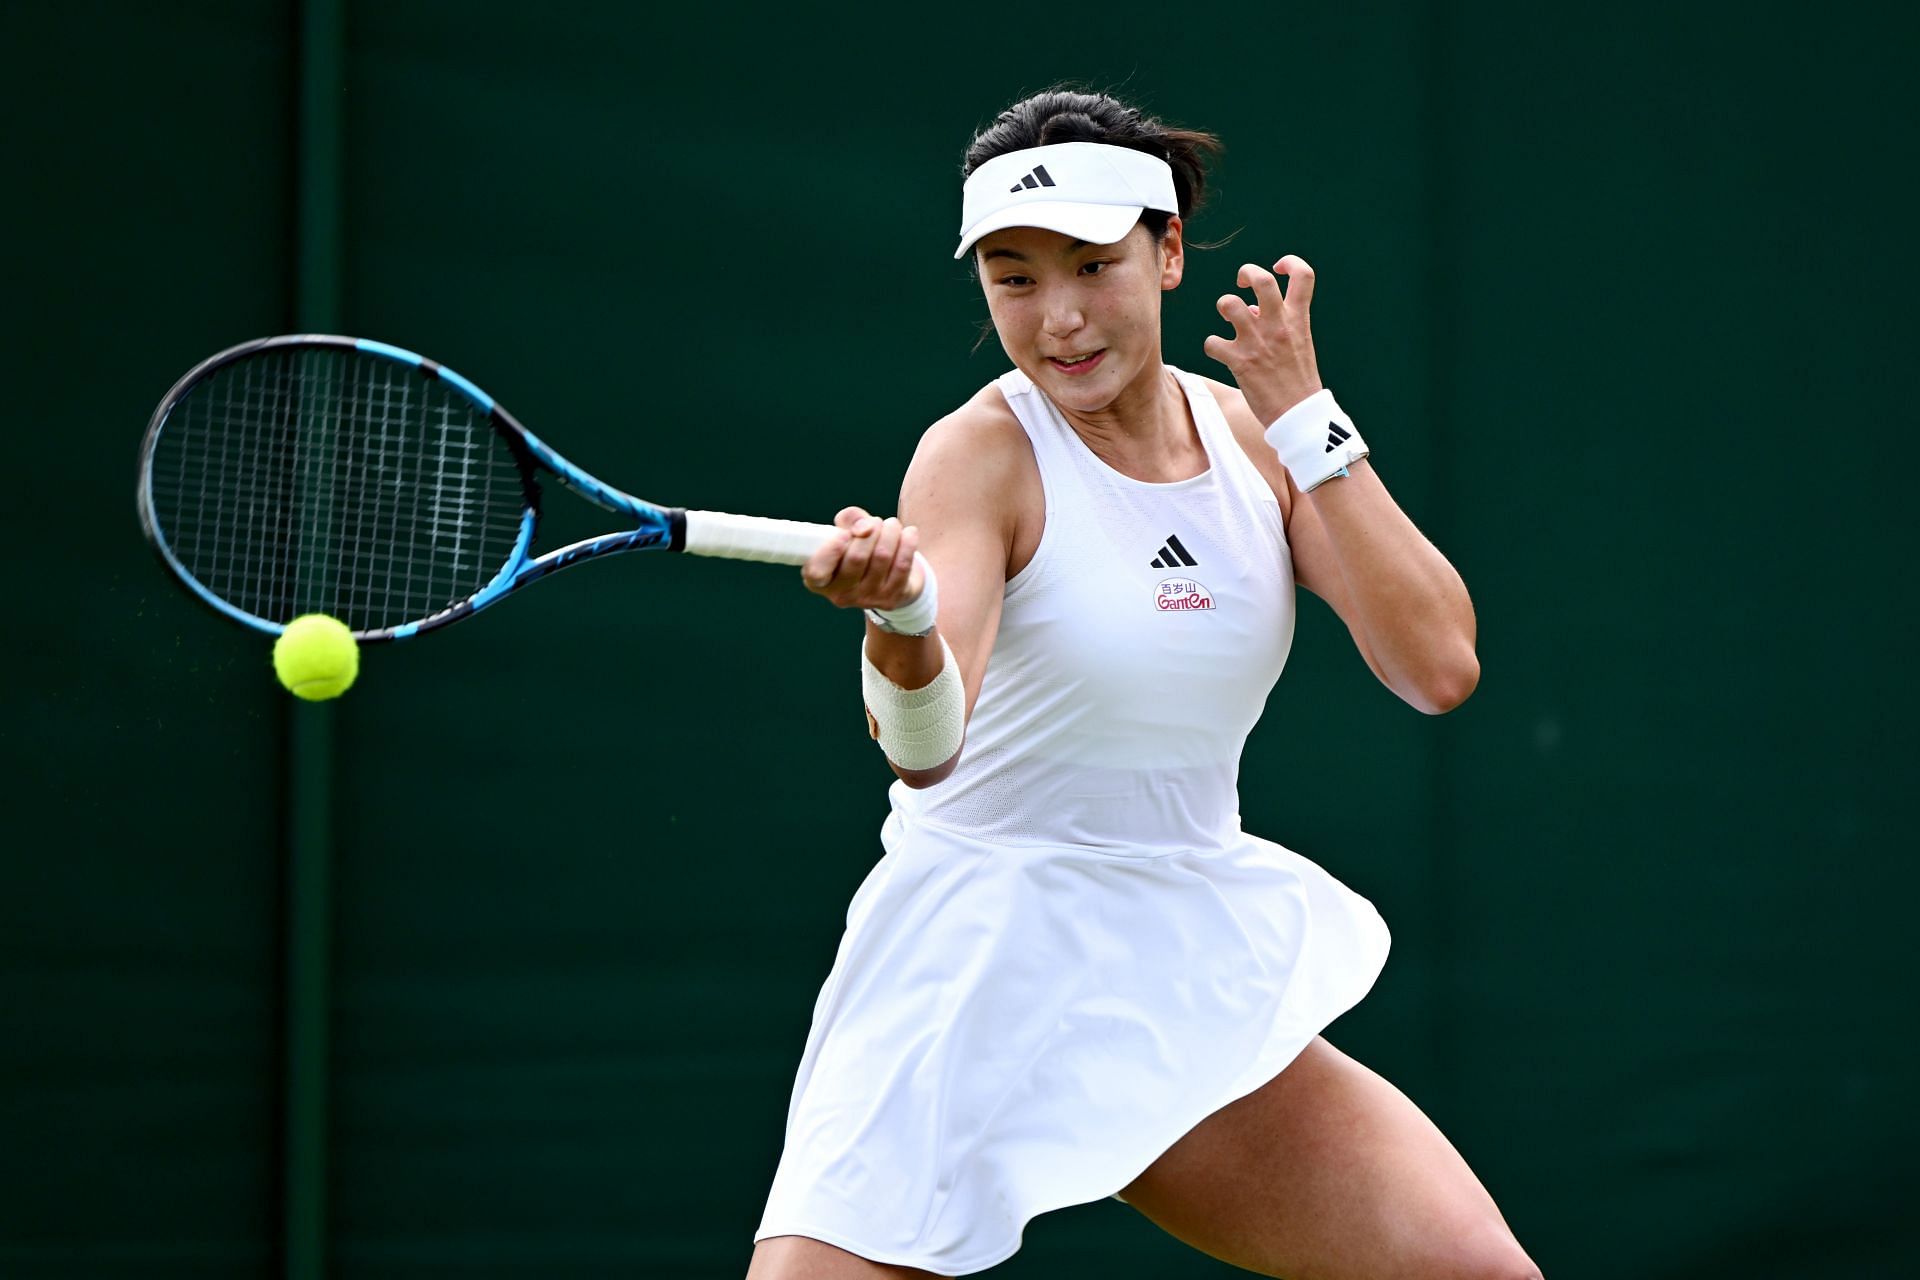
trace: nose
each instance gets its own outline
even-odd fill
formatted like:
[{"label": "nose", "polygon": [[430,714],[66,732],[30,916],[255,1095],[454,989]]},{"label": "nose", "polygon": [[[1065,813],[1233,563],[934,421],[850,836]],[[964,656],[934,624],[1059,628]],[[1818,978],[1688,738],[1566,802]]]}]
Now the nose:
[{"label": "nose", "polygon": [[1077,331],[1084,323],[1084,316],[1077,293],[1069,288],[1055,288],[1048,291],[1044,301],[1042,320],[1043,331],[1051,338],[1063,338]]}]

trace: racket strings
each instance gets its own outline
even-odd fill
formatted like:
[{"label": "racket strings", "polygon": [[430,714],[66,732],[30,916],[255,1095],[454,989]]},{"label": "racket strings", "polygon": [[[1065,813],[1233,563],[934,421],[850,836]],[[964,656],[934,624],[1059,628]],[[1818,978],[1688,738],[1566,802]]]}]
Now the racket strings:
[{"label": "racket strings", "polygon": [[155,447],[151,475],[153,515],[176,559],[208,590],[251,614],[281,623],[307,612],[328,612],[356,631],[381,630],[432,616],[482,590],[512,556],[526,501],[521,472],[487,416],[452,389],[414,369],[375,356],[323,348],[263,351],[217,370],[190,390],[169,416]]}]

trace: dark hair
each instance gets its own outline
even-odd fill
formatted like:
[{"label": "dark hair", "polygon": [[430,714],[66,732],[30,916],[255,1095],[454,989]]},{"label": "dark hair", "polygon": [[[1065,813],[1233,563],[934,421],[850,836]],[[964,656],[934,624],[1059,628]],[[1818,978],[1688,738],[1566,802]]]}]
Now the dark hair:
[{"label": "dark hair", "polygon": [[[1204,202],[1207,186],[1206,163],[1224,149],[1218,137],[1208,132],[1171,127],[1107,94],[1076,91],[1058,87],[1035,94],[1004,110],[991,125],[977,134],[967,149],[962,167],[963,178],[989,160],[1009,152],[1058,143],[1089,142],[1128,147],[1167,161],[1171,165],[1180,218],[1185,220]],[[1141,219],[1157,242],[1165,238],[1170,215],[1160,210],[1144,210]]]}]

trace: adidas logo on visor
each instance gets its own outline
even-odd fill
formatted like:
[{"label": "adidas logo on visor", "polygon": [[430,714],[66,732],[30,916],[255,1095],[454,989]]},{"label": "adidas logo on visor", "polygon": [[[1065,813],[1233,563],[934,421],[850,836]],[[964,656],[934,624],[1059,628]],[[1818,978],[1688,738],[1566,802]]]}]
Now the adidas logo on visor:
[{"label": "adidas logo on visor", "polygon": [[1126,237],[1144,209],[1179,212],[1171,165],[1158,155],[1104,143],[1069,142],[1032,147],[996,155],[975,167],[964,182],[956,259],[963,256],[982,236],[1013,226],[1036,226],[1091,243],[1110,244]]},{"label": "adidas logo on visor", "polygon": [[1020,182],[1009,188],[1009,192],[1014,194],[1044,186],[1053,187],[1057,185],[1048,173],[1044,165],[1039,165],[1023,177]]}]

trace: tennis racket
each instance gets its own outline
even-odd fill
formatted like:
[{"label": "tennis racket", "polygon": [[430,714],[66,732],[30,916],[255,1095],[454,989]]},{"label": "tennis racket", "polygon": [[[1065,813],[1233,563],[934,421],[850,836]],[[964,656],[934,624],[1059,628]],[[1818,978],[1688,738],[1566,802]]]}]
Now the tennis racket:
[{"label": "tennis racket", "polygon": [[[564,568],[620,552],[651,550],[799,565],[835,531],[826,525],[654,505],[603,483],[560,456],[468,379],[413,352],[361,338],[309,334],[262,338],[221,351],[185,373],[154,411],[140,449],[137,503],[142,529],[167,568],[194,596],[228,618],[273,636],[303,613],[326,613],[342,620],[362,643],[408,638],[459,621]],[[551,476],[631,526],[538,553],[542,475]]]}]

